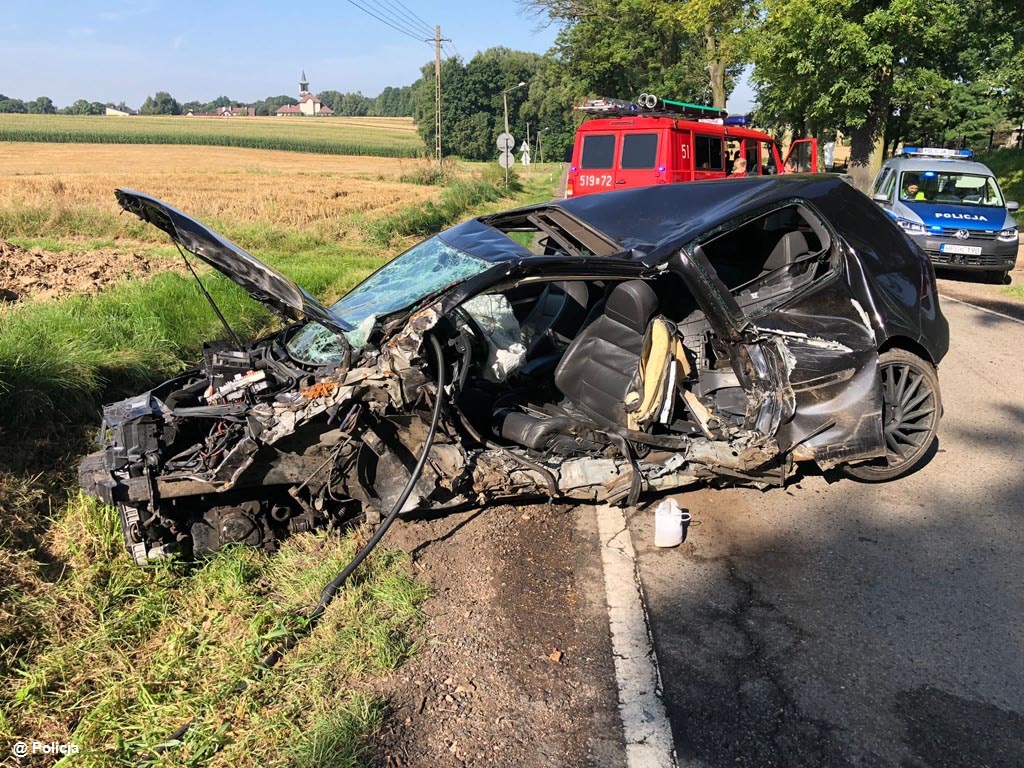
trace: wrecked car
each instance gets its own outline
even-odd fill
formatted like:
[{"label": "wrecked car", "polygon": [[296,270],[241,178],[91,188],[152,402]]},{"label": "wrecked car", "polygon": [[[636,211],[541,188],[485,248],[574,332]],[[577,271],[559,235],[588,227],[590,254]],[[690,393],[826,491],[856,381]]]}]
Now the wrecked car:
[{"label": "wrecked car", "polygon": [[328,308],[287,278],[175,208],[139,192],[117,190],[120,206],[166,232],[184,250],[224,273],[287,320],[280,330],[256,341],[238,342],[225,322],[226,338],[205,344],[200,364],[145,393],[104,407],[97,450],[79,468],[82,488],[119,510],[128,551],[139,564],[166,556],[200,557],[234,541],[274,549],[284,536],[332,523],[371,522],[409,510],[441,509],[526,495],[631,504],[646,492],[667,491],[714,479],[763,487],[783,485],[805,461],[867,481],[888,480],[912,471],[928,459],[942,411],[936,368],[948,348],[948,327],[939,307],[933,268],[920,250],[870,200],[838,177],[783,176],[650,187],[545,203],[472,219],[422,241],[384,266]]}]

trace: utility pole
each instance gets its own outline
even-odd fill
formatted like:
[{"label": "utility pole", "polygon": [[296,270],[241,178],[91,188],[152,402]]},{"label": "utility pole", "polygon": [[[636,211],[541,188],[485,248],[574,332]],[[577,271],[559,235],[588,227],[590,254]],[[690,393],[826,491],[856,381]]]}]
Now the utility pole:
[{"label": "utility pole", "polygon": [[435,140],[435,155],[440,170],[442,160],[441,135],[441,44],[443,40],[441,36],[440,26],[438,24],[435,29]]}]

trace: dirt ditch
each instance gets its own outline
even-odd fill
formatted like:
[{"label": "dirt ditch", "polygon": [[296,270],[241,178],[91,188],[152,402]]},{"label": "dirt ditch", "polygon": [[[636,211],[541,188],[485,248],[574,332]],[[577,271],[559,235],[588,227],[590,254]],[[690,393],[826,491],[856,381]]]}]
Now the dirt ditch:
[{"label": "dirt ditch", "polygon": [[539,504],[525,507],[490,507],[437,517],[403,520],[395,528],[388,543],[412,552],[417,576],[432,586],[421,651],[386,682],[382,694],[392,702],[392,714],[377,744],[379,764],[388,768],[486,766],[600,766],[625,764],[597,538],[581,507]]},{"label": "dirt ditch", "polygon": [[14,303],[28,299],[43,300],[84,293],[97,293],[113,283],[132,277],[146,277],[159,272],[181,268],[171,260],[151,258],[129,251],[110,248],[84,251],[51,252],[40,250],[30,250],[0,240],[0,302]]}]

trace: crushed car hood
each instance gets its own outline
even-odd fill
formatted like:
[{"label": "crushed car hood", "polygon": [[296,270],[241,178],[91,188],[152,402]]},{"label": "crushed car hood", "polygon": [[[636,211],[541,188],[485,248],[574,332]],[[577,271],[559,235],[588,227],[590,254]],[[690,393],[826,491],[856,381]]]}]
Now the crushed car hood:
[{"label": "crushed car hood", "polygon": [[216,269],[244,288],[256,299],[280,314],[293,320],[307,319],[316,321],[337,331],[352,331],[352,326],[338,317],[293,281],[249,254],[233,243],[175,208],[151,196],[130,190],[118,189],[115,195],[122,208],[164,231],[181,247]]}]

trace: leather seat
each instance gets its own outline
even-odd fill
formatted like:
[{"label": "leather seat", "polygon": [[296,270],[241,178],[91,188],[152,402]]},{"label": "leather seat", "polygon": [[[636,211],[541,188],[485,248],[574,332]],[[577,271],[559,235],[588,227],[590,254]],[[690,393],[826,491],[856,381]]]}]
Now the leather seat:
[{"label": "leather seat", "polygon": [[601,427],[626,426],[625,398],[636,373],[648,324],[658,310],[658,297],[645,281],[633,280],[618,285],[611,292],[600,315],[578,334],[564,354],[555,371],[555,385],[565,398],[559,407],[566,416],[550,416],[513,405],[500,405],[493,414],[493,431],[505,439],[541,451],[549,450],[565,442],[564,432],[577,417]]},{"label": "leather seat", "polygon": [[550,373],[583,324],[586,318],[589,293],[586,284],[580,281],[561,281],[547,284],[521,325],[524,336],[528,341],[523,365],[519,372],[521,376],[534,377],[546,370]]},{"label": "leather seat", "polygon": [[[762,269],[763,280],[759,286],[759,292],[764,298],[782,295],[792,290],[796,280],[794,273],[783,269],[809,253],[809,248],[805,237],[800,231],[792,231],[787,233],[780,239],[771,252],[765,262]],[[783,270],[774,275],[768,276],[774,270]]]},{"label": "leather seat", "polygon": [[804,235],[798,231],[791,231],[782,236],[771,252],[763,265],[763,272],[772,271],[793,263],[800,257],[809,253],[807,241]]}]

